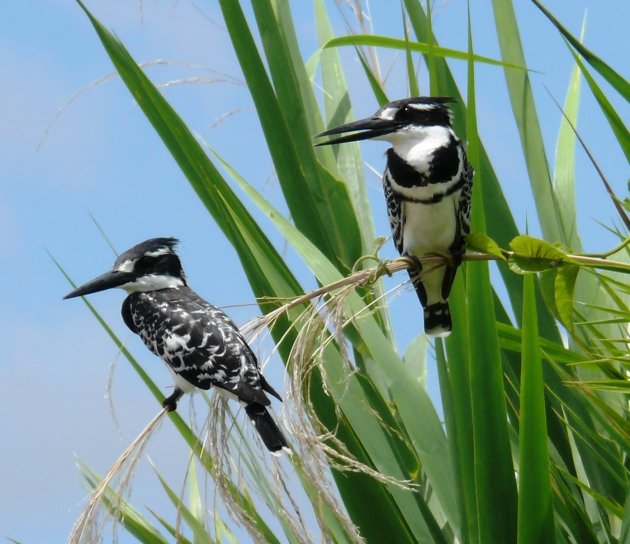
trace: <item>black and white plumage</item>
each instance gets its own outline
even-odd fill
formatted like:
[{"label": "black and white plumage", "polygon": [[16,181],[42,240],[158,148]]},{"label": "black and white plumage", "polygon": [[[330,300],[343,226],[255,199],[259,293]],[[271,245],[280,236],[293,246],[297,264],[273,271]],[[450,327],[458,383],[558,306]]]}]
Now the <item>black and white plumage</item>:
[{"label": "black and white plumage", "polygon": [[196,388],[207,390],[213,386],[242,402],[249,417],[269,450],[275,452],[288,446],[285,438],[266,408],[270,403],[267,393],[281,400],[280,396],[266,381],[260,371],[257,358],[236,326],[224,312],[204,300],[189,288],[179,259],[175,252],[177,240],[170,238],[155,238],[134,246],[116,259],[112,270],[67,294],[66,299],[84,295],[119,286],[129,294],[122,305],[122,316],[127,326],[140,337],[148,348],[165,362],[175,381],[175,390],[162,404],[170,411],[176,409],[178,401],[184,393],[192,392]]},{"label": "black and white plumage", "polygon": [[426,333],[433,336],[446,336],[453,329],[447,300],[465,248],[465,237],[469,232],[473,174],[473,169],[467,159],[463,143],[455,134],[452,127],[452,114],[447,104],[455,100],[445,97],[415,97],[387,103],[371,117],[329,130],[318,136],[325,136],[354,132],[319,144],[324,145],[370,139],[386,140],[393,145],[387,152],[387,164],[383,177],[383,186],[394,244],[401,255],[417,258],[433,254],[449,257],[448,265],[424,273],[421,281],[415,271],[409,274],[424,310],[424,325]]}]

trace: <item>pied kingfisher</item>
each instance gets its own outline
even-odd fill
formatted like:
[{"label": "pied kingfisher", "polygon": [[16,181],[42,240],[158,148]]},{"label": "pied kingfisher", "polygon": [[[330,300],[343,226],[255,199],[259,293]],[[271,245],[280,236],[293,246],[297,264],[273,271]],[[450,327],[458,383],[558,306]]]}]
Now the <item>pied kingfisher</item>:
[{"label": "pied kingfisher", "polygon": [[110,271],[74,290],[63,298],[68,299],[117,287],[124,289],[128,294],[122,305],[122,316],[125,323],[133,332],[139,335],[147,348],[164,361],[175,381],[175,391],[161,404],[169,411],[175,410],[182,395],[198,388],[206,390],[213,386],[242,402],[246,412],[268,449],[274,453],[288,446],[285,438],[266,408],[271,403],[265,392],[281,400],[280,396],[267,382],[260,371],[256,357],[236,326],[224,312],[205,301],[188,287],[185,275],[175,249],[178,242],[175,238],[154,238],[138,244],[119,256]]},{"label": "pied kingfisher", "polygon": [[383,177],[383,185],[394,244],[401,255],[410,257],[420,264],[417,258],[432,254],[436,254],[448,257],[448,265],[424,273],[421,282],[416,271],[410,272],[411,279],[424,310],[424,326],[426,334],[434,336],[447,336],[453,328],[447,300],[465,249],[464,237],[469,233],[473,169],[467,159],[463,144],[452,129],[452,114],[447,104],[455,100],[447,97],[414,97],[391,102],[379,109],[372,117],[346,124],[322,133],[318,137],[357,131],[357,133],[331,139],[317,145],[326,145],[368,139],[387,140],[393,147],[387,150],[387,164]]}]

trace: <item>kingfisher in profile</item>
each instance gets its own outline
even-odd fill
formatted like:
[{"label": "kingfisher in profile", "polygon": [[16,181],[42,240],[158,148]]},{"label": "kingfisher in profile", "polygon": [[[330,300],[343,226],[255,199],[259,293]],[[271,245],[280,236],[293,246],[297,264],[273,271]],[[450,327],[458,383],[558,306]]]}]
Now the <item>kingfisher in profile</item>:
[{"label": "kingfisher in profile", "polygon": [[[463,144],[452,129],[452,113],[448,105],[456,100],[446,97],[413,97],[391,102],[383,106],[371,117],[337,127],[322,133],[318,137],[352,133],[330,139],[316,145],[326,145],[370,139],[385,140],[393,146],[387,150],[387,163],[382,180],[393,241],[399,253],[414,260],[417,266],[409,275],[424,310],[424,328],[427,335],[442,337],[449,335],[453,327],[447,299],[465,250],[465,236],[469,233],[473,174],[473,169],[468,161]],[[430,255],[440,255],[447,259],[446,265],[418,275],[422,268],[418,259]]]},{"label": "kingfisher in profile", "polygon": [[286,440],[267,408],[271,404],[267,394],[282,400],[278,393],[270,386],[261,373],[257,359],[237,327],[223,311],[204,300],[189,287],[179,258],[175,251],[178,241],[174,238],[155,238],[143,242],[122,253],[116,260],[111,270],[74,290],[63,298],[68,299],[118,287],[128,292],[122,306],[122,317],[129,329],[140,336],[147,348],[165,362],[175,382],[174,392],[161,403],[167,411],[174,411],[183,394],[193,392],[196,388],[207,390],[212,386],[222,393],[243,403],[247,414],[265,445],[272,453],[288,448]]}]

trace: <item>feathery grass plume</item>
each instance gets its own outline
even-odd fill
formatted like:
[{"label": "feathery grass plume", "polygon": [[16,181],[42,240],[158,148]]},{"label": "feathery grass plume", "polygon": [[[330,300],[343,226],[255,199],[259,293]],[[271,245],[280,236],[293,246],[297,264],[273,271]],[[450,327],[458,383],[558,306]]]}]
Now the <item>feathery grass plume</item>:
[{"label": "feathery grass plume", "polygon": [[[312,372],[317,369],[321,375],[324,388],[328,380],[326,365],[326,349],[331,343],[335,342],[346,363],[348,371],[346,378],[359,371],[352,362],[346,346],[343,330],[352,321],[360,316],[348,316],[345,311],[347,298],[354,292],[356,285],[349,283],[335,292],[326,300],[320,299],[321,305],[313,306],[311,311],[300,324],[300,329],[291,351],[287,364],[288,383],[286,395],[287,411],[293,418],[291,429],[293,434],[298,437],[298,450],[305,465],[318,465],[321,461],[340,471],[350,471],[363,473],[383,483],[394,485],[407,489],[416,489],[416,485],[409,481],[390,477],[355,459],[344,446],[319,420],[310,398]],[[375,410],[366,407],[369,416],[379,421],[382,426],[387,427]],[[356,281],[365,282],[362,274],[358,273]],[[319,458],[322,454],[326,457],[325,461]]]},{"label": "feathery grass plume", "polygon": [[[213,394],[210,401],[211,409],[204,425],[203,442],[205,451],[213,458],[214,462],[210,475],[214,482],[217,491],[232,518],[245,527],[254,541],[266,542],[250,513],[247,505],[234,500],[229,487],[236,485],[247,490],[254,490],[274,513],[281,519],[304,544],[308,544],[314,538],[307,529],[296,498],[291,495],[288,477],[282,467],[281,457],[265,454],[260,456],[259,452],[266,451],[262,446],[258,434],[251,432],[249,421],[244,424],[232,413],[228,401],[220,395]],[[255,441],[245,439],[245,433]]]},{"label": "feathery grass plume", "polygon": [[[287,363],[287,386],[285,404],[292,436],[296,437],[295,446],[304,468],[316,485],[326,481],[326,486],[320,490],[336,511],[338,508],[330,491],[330,484],[325,467],[363,473],[383,483],[394,485],[407,489],[418,489],[413,482],[390,477],[355,459],[344,446],[319,420],[310,398],[311,379],[313,371],[317,369],[322,377],[322,387],[327,387],[326,349],[333,341],[348,366],[348,377],[357,372],[347,348],[347,342],[344,331],[356,319],[360,319],[361,315],[348,315],[346,310],[348,297],[359,287],[368,286],[384,274],[389,275],[413,267],[414,263],[403,257],[394,261],[380,262],[374,267],[357,271],[338,281],[292,299],[285,300],[283,305],[264,316],[255,319],[243,328],[249,335],[258,336],[263,329],[271,330],[279,317],[308,303],[297,317],[291,316],[297,332]],[[443,257],[434,256],[421,259],[425,272],[443,264]],[[386,426],[376,411],[370,409],[370,416]],[[368,311],[376,307],[377,300],[368,305]],[[405,280],[394,289],[399,288],[409,282]]]},{"label": "feathery grass plume", "polygon": [[[329,457],[324,454],[324,450],[331,450],[331,456],[342,446],[337,440],[337,449],[330,448],[326,441],[335,439],[328,431],[321,431],[318,435],[313,426],[313,422],[318,422],[317,418],[310,419],[314,412],[309,394],[302,395],[302,391],[307,392],[309,387],[307,378],[314,367],[312,361],[307,360],[306,365],[311,367],[305,371],[299,370],[299,365],[294,364],[286,368],[295,370],[294,374],[288,373],[286,379],[290,386],[286,388],[283,412],[283,422],[290,432],[291,445],[295,453],[289,457],[305,488],[309,488],[320,503],[324,503],[335,516],[352,543],[360,544],[364,541],[337,496],[330,475]],[[296,299],[286,300],[273,316],[258,317],[245,324],[242,329],[250,341],[269,333],[275,322],[286,311],[297,306]],[[305,305],[295,323],[304,324],[301,331],[320,324],[317,303]],[[315,507],[313,513],[323,536],[327,539],[334,540],[329,524],[330,520],[326,519],[324,509]],[[316,349],[309,343],[295,341],[294,346],[299,346],[307,353]],[[289,501],[293,502],[284,477],[280,482]],[[272,463],[274,474],[282,467],[277,463]],[[315,335],[309,334],[307,338],[316,339]],[[322,295],[318,295],[318,302],[321,302]],[[297,505],[293,506],[299,516]]]},{"label": "feathery grass plume", "polygon": [[254,541],[263,542],[264,538],[245,505],[238,501],[233,500],[229,492],[229,483],[235,483],[242,488],[244,480],[240,453],[233,450],[230,435],[235,424],[229,416],[227,400],[215,394],[211,398],[210,404],[211,408],[207,419],[204,423],[205,433],[202,437],[203,449],[214,461],[210,471],[210,475],[215,484],[217,492],[223,501],[231,517],[246,529]]},{"label": "feathery grass plume", "polygon": [[[87,503],[78,517],[68,538],[68,544],[90,544],[101,541],[107,521],[111,519],[114,531],[117,526],[116,521],[120,516],[118,511],[125,498],[131,492],[131,484],[136,467],[152,434],[156,431],[167,411],[163,408],[146,426],[119,457],[92,492]],[[111,505],[103,504],[107,491],[111,491]],[[112,482],[116,482],[113,488],[111,486]]]}]

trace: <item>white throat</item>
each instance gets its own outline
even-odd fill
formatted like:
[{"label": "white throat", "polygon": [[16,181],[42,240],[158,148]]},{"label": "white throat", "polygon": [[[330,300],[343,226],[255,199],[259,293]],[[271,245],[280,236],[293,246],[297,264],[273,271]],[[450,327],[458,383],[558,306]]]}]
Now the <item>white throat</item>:
[{"label": "white throat", "polygon": [[144,276],[134,282],[120,286],[129,294],[136,292],[144,292],[170,288],[176,288],[183,287],[184,283],[182,279],[168,275],[159,275],[154,274],[150,275]]},{"label": "white throat", "polygon": [[420,172],[426,171],[432,156],[436,149],[447,146],[451,139],[456,138],[451,128],[443,126],[426,126],[424,127],[412,126],[406,129],[381,137],[391,143],[396,154]]}]

